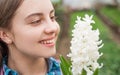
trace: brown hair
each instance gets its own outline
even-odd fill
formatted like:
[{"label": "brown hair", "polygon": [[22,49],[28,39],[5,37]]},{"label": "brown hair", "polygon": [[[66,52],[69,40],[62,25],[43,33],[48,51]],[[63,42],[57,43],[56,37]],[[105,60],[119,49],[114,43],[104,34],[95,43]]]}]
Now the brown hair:
[{"label": "brown hair", "polygon": [[[11,21],[14,16],[16,11],[22,2],[24,0],[0,0],[0,28],[9,29],[11,28]],[[2,66],[2,62],[3,58],[4,57],[8,55],[8,48],[6,43],[0,39],[0,66]]]}]

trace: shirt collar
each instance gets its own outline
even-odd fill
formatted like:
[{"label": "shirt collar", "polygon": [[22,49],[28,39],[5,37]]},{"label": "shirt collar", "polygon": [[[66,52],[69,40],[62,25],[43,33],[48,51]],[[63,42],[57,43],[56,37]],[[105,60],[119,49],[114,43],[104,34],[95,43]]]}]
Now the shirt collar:
[{"label": "shirt collar", "polygon": [[56,70],[60,70],[60,66],[58,61],[57,61],[53,58],[52,57],[48,59],[48,63],[49,67],[48,72],[51,72]]},{"label": "shirt collar", "polygon": [[[47,59],[48,65],[48,70],[47,75],[52,72],[56,71],[60,71],[60,66],[58,62],[59,61],[57,61],[53,58],[51,57]],[[18,75],[17,71],[10,69],[7,65],[7,58],[6,56],[3,60],[3,68],[5,75]]]}]

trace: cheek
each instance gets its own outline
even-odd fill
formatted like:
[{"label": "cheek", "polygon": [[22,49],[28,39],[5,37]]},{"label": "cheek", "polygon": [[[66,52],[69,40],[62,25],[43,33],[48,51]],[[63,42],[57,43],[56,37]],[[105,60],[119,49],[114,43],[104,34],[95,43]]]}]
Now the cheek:
[{"label": "cheek", "polygon": [[40,31],[38,34],[38,30],[31,30],[33,31],[29,30],[31,31],[23,30],[22,28],[22,31],[20,30],[14,33],[15,37],[14,38],[14,44],[16,49],[22,52],[27,53],[32,53],[35,48],[36,50],[36,46],[38,43],[38,39],[39,41],[41,37],[38,36],[42,36],[41,35]]},{"label": "cheek", "polygon": [[15,39],[19,41],[23,41],[27,43],[28,42],[29,43],[37,40],[39,37],[37,36],[41,35],[36,32],[38,31],[32,32],[24,31],[26,32],[22,32],[17,34],[16,35]]},{"label": "cheek", "polygon": [[14,34],[15,38],[14,36],[14,41],[18,46],[19,44],[22,45],[24,44],[24,46],[27,46],[31,44],[32,43],[38,42],[37,41],[41,38],[38,36],[41,36],[42,32],[41,32],[37,29],[27,28],[24,28],[20,29],[14,30]]},{"label": "cheek", "polygon": [[32,33],[31,35],[29,34],[23,33],[19,33],[15,35],[15,39],[14,42],[17,48],[23,50],[32,46],[31,42],[32,43],[34,43],[35,39],[35,37],[33,37],[34,35],[32,37]]}]

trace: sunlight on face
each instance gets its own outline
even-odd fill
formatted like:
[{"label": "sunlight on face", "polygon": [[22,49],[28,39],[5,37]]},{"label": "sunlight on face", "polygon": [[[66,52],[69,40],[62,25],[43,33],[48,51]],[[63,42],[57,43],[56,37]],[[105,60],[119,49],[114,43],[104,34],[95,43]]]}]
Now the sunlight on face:
[{"label": "sunlight on face", "polygon": [[12,53],[18,55],[26,55],[34,57],[49,57],[55,54],[56,53],[56,49],[55,46],[57,37],[60,30],[59,26],[55,19],[55,12],[53,7],[50,1],[51,0],[24,0],[23,2],[16,12],[16,14],[14,18],[13,19],[12,24],[12,28],[11,33],[13,34],[12,41],[13,39],[13,44],[8,47],[12,48],[10,49],[10,53]]}]

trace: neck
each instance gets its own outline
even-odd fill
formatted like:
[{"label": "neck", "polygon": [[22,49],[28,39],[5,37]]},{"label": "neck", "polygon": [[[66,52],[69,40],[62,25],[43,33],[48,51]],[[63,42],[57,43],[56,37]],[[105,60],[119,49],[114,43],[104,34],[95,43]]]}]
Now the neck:
[{"label": "neck", "polygon": [[45,59],[46,58],[37,58],[23,57],[14,56],[14,57],[9,56],[8,59],[8,66],[12,69],[17,71],[19,75],[45,75],[47,72],[47,63]]}]

